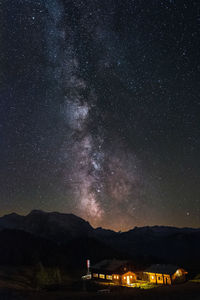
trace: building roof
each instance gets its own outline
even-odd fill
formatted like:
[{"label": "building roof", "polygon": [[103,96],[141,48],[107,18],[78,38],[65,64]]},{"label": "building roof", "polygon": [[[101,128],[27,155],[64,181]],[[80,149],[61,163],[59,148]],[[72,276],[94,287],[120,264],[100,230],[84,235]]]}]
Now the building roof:
[{"label": "building roof", "polygon": [[91,267],[91,268],[96,269],[101,269],[110,271],[114,271],[127,264],[129,262],[125,260],[115,260],[117,259],[110,260],[106,259],[108,260],[103,260],[92,266]]},{"label": "building roof", "polygon": [[168,265],[154,264],[156,265],[151,265],[150,267],[145,270],[145,272],[150,273],[167,274],[171,275],[175,273],[179,267],[178,267],[174,265]]}]

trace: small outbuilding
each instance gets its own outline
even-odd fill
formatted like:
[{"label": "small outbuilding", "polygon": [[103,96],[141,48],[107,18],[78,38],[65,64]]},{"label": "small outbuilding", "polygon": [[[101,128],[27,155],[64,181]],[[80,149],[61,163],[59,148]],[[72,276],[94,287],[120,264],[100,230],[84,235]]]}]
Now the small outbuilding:
[{"label": "small outbuilding", "polygon": [[153,283],[158,284],[167,285],[171,285],[172,283],[183,282],[186,280],[186,275],[188,272],[183,269],[173,265],[165,265],[157,264],[151,266],[143,272],[143,280]]}]

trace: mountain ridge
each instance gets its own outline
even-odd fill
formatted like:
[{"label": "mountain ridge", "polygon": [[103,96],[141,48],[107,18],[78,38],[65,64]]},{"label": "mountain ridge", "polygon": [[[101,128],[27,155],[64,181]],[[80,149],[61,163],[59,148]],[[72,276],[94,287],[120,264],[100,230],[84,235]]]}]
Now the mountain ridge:
[{"label": "mountain ridge", "polygon": [[[26,240],[24,232],[30,234],[30,240],[32,244],[36,243],[38,251],[38,257],[42,257],[42,252],[40,247],[37,243],[43,243],[41,239],[50,241],[49,245],[52,244],[59,258],[59,252],[62,256],[63,250],[71,257],[70,261],[76,261],[80,265],[90,256],[94,261],[99,259],[116,257],[132,259],[137,261],[157,263],[157,262],[177,264],[184,266],[190,265],[194,266],[198,265],[200,249],[200,229],[196,228],[181,228],[166,226],[154,226],[136,227],[126,232],[116,232],[109,229],[104,229],[100,227],[94,228],[85,220],[72,214],[65,214],[54,212],[46,212],[35,210],[25,216],[21,216],[15,213],[0,217],[0,248],[7,241],[6,234],[11,237],[9,243],[11,248],[15,247],[12,241],[12,236],[16,235],[12,232],[16,232],[17,236],[27,250],[31,258],[31,250],[26,244]],[[53,256],[48,259],[51,261]]]},{"label": "mountain ridge", "polygon": [[135,226],[132,228],[125,231],[116,231],[108,228],[98,227],[93,227],[89,222],[78,216],[74,214],[70,213],[63,213],[55,211],[49,212],[37,209],[32,209],[29,213],[25,215],[21,215],[19,214],[14,212],[0,216],[0,230],[1,228],[2,219],[11,218],[21,218],[21,220],[31,216],[41,215],[46,216],[51,216],[66,217],[71,218],[82,221],[85,223],[89,224],[89,225],[93,230],[100,231],[105,231],[119,234],[130,233],[134,231],[139,231],[152,229],[150,230],[157,230],[157,231],[162,229],[166,231],[167,230],[172,230],[183,231],[181,230],[188,231],[200,231],[200,227],[181,227],[166,225],[155,225],[149,226],[151,225],[141,226]]}]

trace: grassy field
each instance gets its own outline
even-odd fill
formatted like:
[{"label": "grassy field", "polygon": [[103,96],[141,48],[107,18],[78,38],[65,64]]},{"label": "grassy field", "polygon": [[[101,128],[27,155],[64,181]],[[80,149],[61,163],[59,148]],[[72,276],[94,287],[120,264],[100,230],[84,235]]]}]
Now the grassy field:
[{"label": "grassy field", "polygon": [[147,290],[138,289],[132,288],[117,288],[111,289],[110,294],[102,294],[97,291],[84,291],[80,289],[80,286],[77,287],[77,292],[74,285],[73,288],[67,287],[62,287],[62,288],[49,291],[45,290],[35,291],[37,290],[28,289],[17,287],[5,287],[1,286],[0,291],[0,299],[3,300],[56,300],[91,299],[118,300],[127,300],[131,299],[138,300],[189,300],[200,300],[200,283],[188,282],[187,283],[174,286],[163,287],[159,287],[155,289]]}]

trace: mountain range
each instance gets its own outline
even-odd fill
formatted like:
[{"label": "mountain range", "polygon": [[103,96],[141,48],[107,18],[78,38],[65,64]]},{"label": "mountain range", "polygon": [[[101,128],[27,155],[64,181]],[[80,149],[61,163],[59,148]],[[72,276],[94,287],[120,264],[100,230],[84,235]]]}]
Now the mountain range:
[{"label": "mountain range", "polygon": [[136,227],[126,232],[116,232],[111,230],[100,228],[94,228],[86,221],[79,217],[72,214],[66,214],[55,212],[45,212],[38,210],[33,210],[27,216],[22,216],[14,213],[0,217],[0,263],[9,264],[34,264],[40,261],[47,265],[70,266],[83,267],[86,259],[90,258],[92,263],[105,258],[126,258],[134,260],[137,265],[157,262],[178,264],[184,267],[191,268],[200,268],[200,261],[199,257],[200,249],[200,228],[180,228],[163,226],[143,227]]}]

